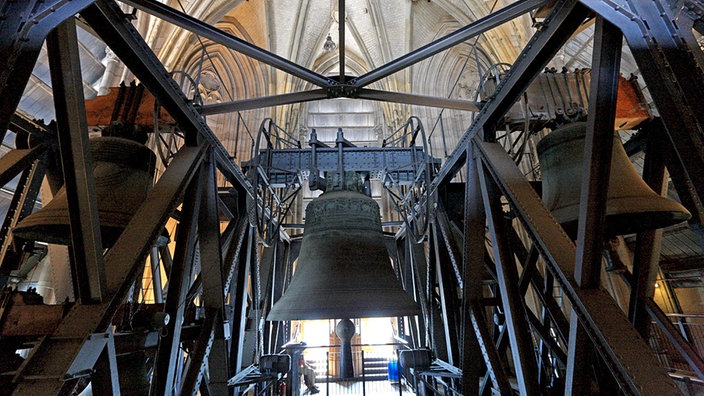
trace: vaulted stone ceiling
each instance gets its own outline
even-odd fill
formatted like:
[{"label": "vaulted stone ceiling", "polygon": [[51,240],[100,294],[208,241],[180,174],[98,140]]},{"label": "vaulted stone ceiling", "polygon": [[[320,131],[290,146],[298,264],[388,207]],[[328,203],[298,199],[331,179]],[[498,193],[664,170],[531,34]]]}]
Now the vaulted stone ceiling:
[{"label": "vaulted stone ceiling", "polygon": [[[339,51],[324,51],[323,46],[328,35],[339,45],[340,14],[337,0],[167,0],[166,4],[244,40],[323,75],[339,75]],[[346,75],[360,75],[425,45],[512,3],[507,0],[348,0],[344,12]],[[185,91],[195,91],[184,76],[197,80],[203,102],[213,103],[296,92],[314,88],[304,81],[156,18],[125,5],[124,11],[135,16],[133,23],[176,80],[183,83]],[[481,74],[485,76],[495,64],[512,64],[535,30],[532,15],[525,15],[375,83],[370,87],[395,92],[475,100]],[[260,122],[268,116],[298,138],[307,139],[306,103],[208,116],[208,122],[227,146],[238,160],[246,160],[251,149],[251,138],[244,131],[254,134]],[[438,128],[440,112],[446,140],[442,144],[450,149],[470,123],[471,113],[385,102],[374,102],[377,110],[376,133],[388,134],[413,114],[420,117],[429,132]],[[82,30],[79,35],[82,46],[82,63],[86,97],[91,98],[124,81],[129,83],[133,77],[101,42]],[[50,119],[54,116],[46,57],[42,56],[20,107],[35,117]],[[586,28],[555,60],[556,67],[567,65],[571,68],[588,66],[591,51],[590,28]],[[624,70],[628,73],[638,70],[625,57]]]},{"label": "vaulted stone ceiling", "polygon": [[[328,34],[335,43],[340,43],[339,31],[340,17],[338,0],[297,0],[191,1],[170,1],[169,5],[269,51],[323,75],[339,75],[339,51],[324,51],[323,46]],[[346,2],[344,15],[346,75],[360,75],[454,31],[471,22],[507,5],[509,1],[474,1],[443,0],[425,1],[395,0],[361,0]],[[222,81],[217,97],[209,100],[226,101],[301,91],[313,88],[306,82],[236,53],[169,24],[137,12],[137,23],[145,38],[169,70],[183,70],[192,75],[210,75]],[[481,63],[484,73],[491,64],[500,62],[511,63],[532,33],[531,19],[525,16],[486,33],[479,37],[375,83],[373,88],[426,95],[470,99],[478,84],[477,62]],[[306,104],[286,106],[242,113],[250,128],[256,128],[260,119],[269,116],[292,133],[302,132],[300,137],[305,139],[305,123]],[[377,121],[383,133],[388,133],[413,114],[420,115],[427,124],[439,115],[440,109],[418,108],[400,104],[384,103],[379,105],[383,118]],[[468,113],[447,111],[445,128],[462,132],[468,124]],[[232,116],[211,117],[215,131],[232,123]],[[228,132],[221,131],[224,141]]]}]

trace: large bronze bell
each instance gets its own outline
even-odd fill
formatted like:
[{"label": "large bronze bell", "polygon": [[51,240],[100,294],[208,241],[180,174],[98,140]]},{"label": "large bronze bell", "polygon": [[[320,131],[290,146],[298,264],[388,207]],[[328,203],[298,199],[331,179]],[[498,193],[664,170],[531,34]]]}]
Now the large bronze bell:
[{"label": "large bronze bell", "polygon": [[383,238],[379,207],[374,200],[361,193],[343,190],[326,192],[308,205],[306,211],[305,231],[296,270],[291,283],[283,295],[268,314],[267,320],[303,320],[349,318],[409,316],[418,314],[418,305],[404,292],[395,276]]},{"label": "large bronze bell", "polygon": [[[660,228],[687,220],[691,215],[681,204],[655,193],[641,178],[633,166],[616,133],[614,134],[606,213],[607,232],[611,235],[620,235]],[[579,212],[586,123],[581,122],[566,125],[556,129],[540,141],[537,146],[543,182],[542,187],[543,200],[556,218],[573,237],[575,235]]]},{"label": "large bronze bell", "polygon": [[[154,153],[143,144],[125,138],[113,137],[98,137],[90,140],[90,149],[92,158],[96,197],[103,247],[111,247],[115,242],[144,200],[153,183],[153,178],[156,161]],[[27,239],[66,245],[71,244],[71,237],[66,190],[65,186],[60,189],[52,200],[41,209],[20,221],[12,232],[15,236]]]}]

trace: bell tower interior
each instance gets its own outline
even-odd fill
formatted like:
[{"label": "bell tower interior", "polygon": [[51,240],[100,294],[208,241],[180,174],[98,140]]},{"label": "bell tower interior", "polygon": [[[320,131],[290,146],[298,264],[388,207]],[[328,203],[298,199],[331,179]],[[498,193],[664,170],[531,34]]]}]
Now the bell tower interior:
[{"label": "bell tower interior", "polygon": [[304,395],[309,394],[564,395],[704,395],[704,5],[698,0],[233,0],[0,0],[0,222],[0,393],[16,395]]}]

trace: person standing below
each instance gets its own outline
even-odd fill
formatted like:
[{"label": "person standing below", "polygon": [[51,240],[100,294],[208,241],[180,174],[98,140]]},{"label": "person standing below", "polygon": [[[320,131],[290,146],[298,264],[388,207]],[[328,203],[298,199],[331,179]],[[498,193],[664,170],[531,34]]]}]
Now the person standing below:
[{"label": "person standing below", "polygon": [[303,376],[304,382],[310,394],[316,394],[320,392],[319,388],[315,384],[315,380],[316,376],[315,371],[312,365],[306,361],[302,354],[299,360],[299,366],[300,372]]}]

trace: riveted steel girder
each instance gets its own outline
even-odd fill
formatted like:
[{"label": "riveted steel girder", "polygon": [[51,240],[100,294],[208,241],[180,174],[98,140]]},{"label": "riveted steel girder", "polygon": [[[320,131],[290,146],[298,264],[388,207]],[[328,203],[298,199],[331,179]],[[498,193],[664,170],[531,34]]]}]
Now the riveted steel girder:
[{"label": "riveted steel girder", "polygon": [[474,139],[487,169],[498,184],[504,195],[511,203],[523,225],[532,236],[548,266],[570,301],[580,323],[624,391],[634,394],[672,394],[678,392],[675,384],[659,364],[649,347],[635,330],[611,296],[604,289],[581,289],[573,278],[576,250],[573,243],[550,213],[531,186],[502,147],[495,143],[489,143]]}]

